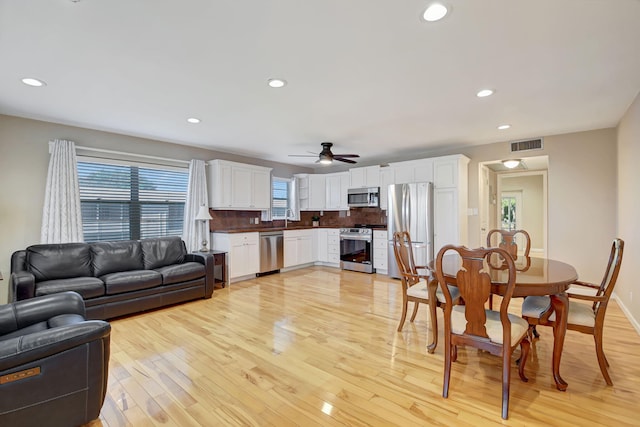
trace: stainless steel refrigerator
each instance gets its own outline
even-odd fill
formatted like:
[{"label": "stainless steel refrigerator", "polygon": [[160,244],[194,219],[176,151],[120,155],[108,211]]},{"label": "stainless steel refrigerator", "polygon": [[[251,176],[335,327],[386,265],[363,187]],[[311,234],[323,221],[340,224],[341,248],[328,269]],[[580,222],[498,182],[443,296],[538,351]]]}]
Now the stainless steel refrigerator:
[{"label": "stainless steel refrigerator", "polygon": [[388,276],[396,278],[401,278],[397,265],[393,248],[393,236],[396,231],[408,231],[412,241],[414,259],[417,265],[425,266],[433,260],[434,254],[433,186],[432,182],[418,182],[420,183],[397,184],[389,185],[388,192],[387,228],[388,232]]}]

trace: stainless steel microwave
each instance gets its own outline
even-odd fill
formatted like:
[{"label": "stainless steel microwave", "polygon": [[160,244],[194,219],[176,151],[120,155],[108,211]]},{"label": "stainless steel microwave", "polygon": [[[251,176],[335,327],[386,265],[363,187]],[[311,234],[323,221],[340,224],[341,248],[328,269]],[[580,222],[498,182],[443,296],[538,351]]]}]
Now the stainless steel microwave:
[{"label": "stainless steel microwave", "polygon": [[357,188],[348,190],[348,207],[379,207],[380,191],[379,187],[372,187],[368,188]]}]

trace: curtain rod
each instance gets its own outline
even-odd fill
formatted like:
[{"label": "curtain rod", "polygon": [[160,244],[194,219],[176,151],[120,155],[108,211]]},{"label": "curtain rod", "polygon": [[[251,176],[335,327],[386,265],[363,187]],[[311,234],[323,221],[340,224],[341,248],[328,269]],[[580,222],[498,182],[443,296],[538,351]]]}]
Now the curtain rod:
[{"label": "curtain rod", "polygon": [[190,164],[190,162],[185,160],[173,159],[155,156],[139,154],[123,152],[119,151],[104,149],[81,146],[76,145],[76,149],[78,149],[97,152],[111,154],[129,156],[137,157],[176,163]]}]

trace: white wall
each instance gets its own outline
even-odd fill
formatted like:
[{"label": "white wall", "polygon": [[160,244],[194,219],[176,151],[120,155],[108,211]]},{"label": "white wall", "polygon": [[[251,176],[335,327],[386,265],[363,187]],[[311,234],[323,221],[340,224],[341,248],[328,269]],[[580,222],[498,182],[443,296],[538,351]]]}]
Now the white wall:
[{"label": "white wall", "polygon": [[[532,151],[531,156],[549,155],[548,183],[548,257],[565,261],[575,266],[581,279],[599,282],[603,274],[611,241],[616,235],[616,161],[616,129],[602,129],[590,131],[559,135],[545,136],[543,150]],[[457,151],[471,158],[469,166],[469,208],[479,207],[478,194],[478,163],[495,161],[512,157],[508,141],[492,144],[465,148]],[[470,216],[469,221],[469,244],[480,247],[479,216]],[[518,156],[526,159],[526,151]]]},{"label": "white wall", "polygon": [[180,160],[202,159],[209,160],[217,158],[272,167],[274,175],[288,177],[296,173],[312,172],[311,169],[243,157],[209,150],[117,134],[8,116],[0,114],[0,168],[2,179],[0,187],[0,270],[5,279],[0,282],[0,303],[6,302],[10,272],[10,257],[13,252],[39,242],[44,194],[49,157],[48,148],[48,141],[55,138],[71,140],[81,146],[100,148],[138,154],[152,155]]},{"label": "white wall", "polygon": [[531,238],[531,247],[533,250],[538,249],[542,249],[544,245],[544,232],[543,220],[544,216],[543,185],[543,177],[541,174],[535,175],[510,175],[501,175],[501,191],[522,191],[522,198],[521,227],[528,232]]},{"label": "white wall", "polygon": [[[549,155],[548,187],[549,191],[548,215],[549,223],[548,253],[550,257],[567,261],[576,267],[581,279],[598,282],[601,278],[610,244],[617,232],[616,189],[617,172],[616,129],[605,129],[592,131],[545,137],[544,150],[532,152],[532,155]],[[0,268],[6,279],[0,283],[0,302],[5,301],[9,272],[9,259],[12,252],[37,242],[40,234],[41,214],[48,161],[48,140],[55,138],[70,139],[81,145],[187,160],[194,158],[204,159],[219,158],[265,165],[264,161],[256,159],[243,159],[232,155],[157,141],[7,116],[0,115],[0,167],[3,179],[0,194]],[[512,156],[509,151],[509,143],[505,141],[487,145],[429,151],[417,156],[413,153],[414,158],[460,153],[469,156],[469,208],[479,208],[478,163],[504,159]],[[468,238],[470,246],[481,247],[478,216],[470,216]],[[274,173],[284,177],[291,173],[284,164],[266,164],[274,168]],[[626,168],[630,183],[638,182],[638,175],[630,162]],[[624,138],[628,147],[638,138],[638,130],[635,126],[631,135]],[[637,112],[631,115],[630,121],[638,121]],[[624,193],[632,197],[633,191],[630,186]]]},{"label": "white wall", "polygon": [[623,308],[634,320],[634,325],[640,334],[640,282],[636,276],[636,263],[640,258],[640,168],[638,164],[640,157],[640,93],[619,123],[617,138],[618,146],[618,166],[617,170],[618,184],[618,207],[617,211],[618,229],[618,236],[625,241],[625,246],[620,275],[614,292]]}]

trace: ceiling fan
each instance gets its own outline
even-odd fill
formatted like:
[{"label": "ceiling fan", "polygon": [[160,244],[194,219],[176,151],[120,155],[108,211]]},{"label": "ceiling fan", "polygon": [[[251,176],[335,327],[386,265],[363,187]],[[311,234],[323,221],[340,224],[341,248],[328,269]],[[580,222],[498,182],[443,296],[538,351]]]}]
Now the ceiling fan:
[{"label": "ceiling fan", "polygon": [[[328,142],[322,142],[321,145],[323,147],[321,152],[317,155],[318,157],[316,163],[327,164],[331,164],[335,160],[347,163],[354,164],[358,162],[354,161],[347,158],[359,158],[360,156],[356,154],[334,154],[330,151],[334,143]],[[288,155],[291,157],[313,157],[317,156],[314,154],[312,155]]]}]

